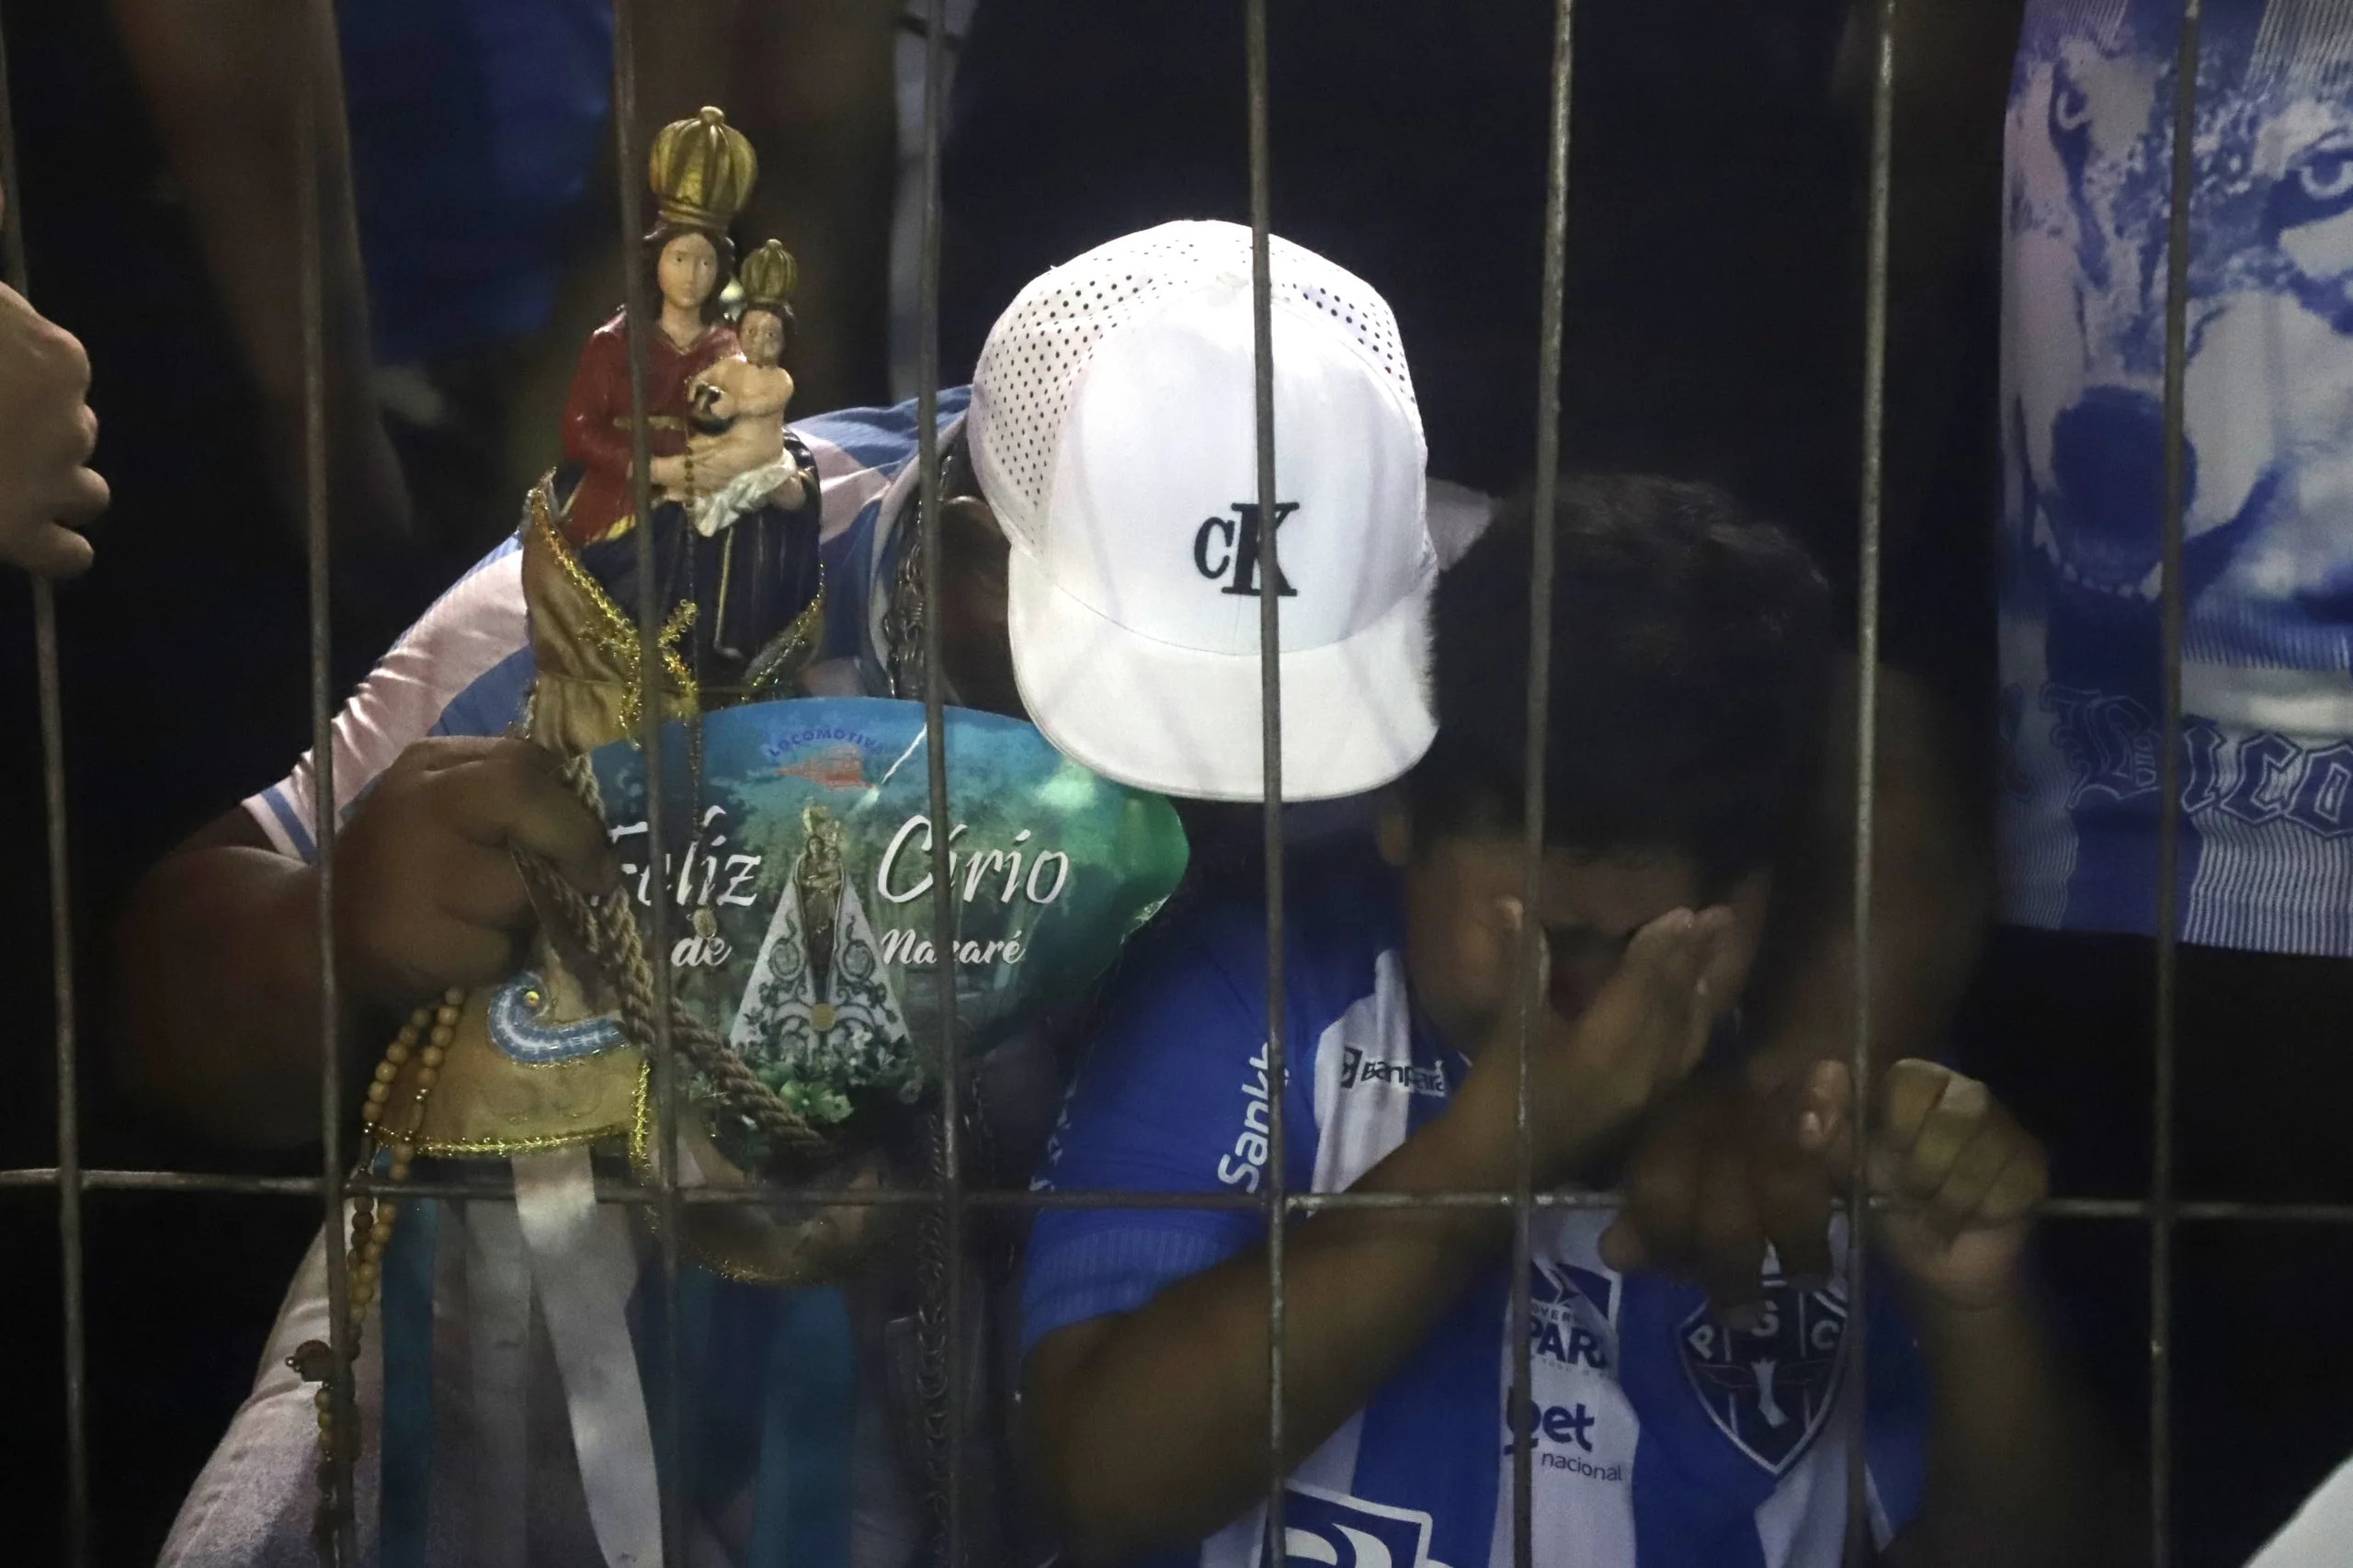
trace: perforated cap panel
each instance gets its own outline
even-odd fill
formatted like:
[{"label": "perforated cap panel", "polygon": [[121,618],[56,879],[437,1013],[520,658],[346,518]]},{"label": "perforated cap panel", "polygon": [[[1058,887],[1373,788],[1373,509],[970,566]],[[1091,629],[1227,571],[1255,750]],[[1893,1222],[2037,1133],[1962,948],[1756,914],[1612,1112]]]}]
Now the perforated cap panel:
[{"label": "perforated cap panel", "polygon": [[[975,368],[970,427],[975,462],[984,493],[1014,540],[1035,553],[1044,549],[1040,531],[1075,391],[1099,343],[1166,301],[1225,280],[1247,284],[1251,270],[1250,231],[1223,222],[1179,222],[1120,237],[1047,272],[1026,287],[993,326]],[[1412,384],[1394,319],[1388,306],[1369,285],[1330,261],[1278,237],[1270,240],[1269,265],[1275,311],[1321,314],[1413,405]]]}]

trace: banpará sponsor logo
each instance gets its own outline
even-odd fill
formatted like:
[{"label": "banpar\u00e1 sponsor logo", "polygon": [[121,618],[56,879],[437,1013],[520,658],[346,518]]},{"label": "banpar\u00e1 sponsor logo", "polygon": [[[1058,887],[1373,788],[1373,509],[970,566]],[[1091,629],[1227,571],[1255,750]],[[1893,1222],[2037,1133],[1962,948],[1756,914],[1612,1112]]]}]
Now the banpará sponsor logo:
[{"label": "banpar\u00e1 sponsor logo", "polygon": [[1531,1350],[1536,1355],[1564,1366],[1581,1366],[1605,1371],[1608,1366],[1607,1342],[1589,1326],[1577,1320],[1573,1308],[1555,1304],[1537,1305],[1530,1315]]},{"label": "banpar\u00e1 sponsor logo", "polygon": [[1444,1098],[1449,1092],[1443,1069],[1438,1065],[1392,1062],[1377,1058],[1368,1059],[1362,1048],[1351,1046],[1345,1049],[1339,1083],[1343,1089],[1372,1085],[1398,1085],[1417,1096]]},{"label": "banpar\u00e1 sponsor logo", "polygon": [[1609,1365],[1612,1335],[1610,1330],[1617,1287],[1611,1276],[1563,1262],[1538,1257],[1530,1259],[1530,1331],[1532,1354],[1559,1365],[1606,1370]]}]

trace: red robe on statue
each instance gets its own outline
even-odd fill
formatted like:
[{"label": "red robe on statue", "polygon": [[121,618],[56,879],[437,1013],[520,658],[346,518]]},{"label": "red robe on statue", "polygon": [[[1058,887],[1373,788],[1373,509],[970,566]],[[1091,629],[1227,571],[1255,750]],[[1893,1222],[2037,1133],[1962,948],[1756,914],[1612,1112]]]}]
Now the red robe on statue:
[{"label": "red robe on statue", "polygon": [[[564,458],[582,466],[582,475],[562,518],[562,532],[576,547],[608,536],[632,511],[631,401],[624,313],[618,313],[588,337],[569,392],[563,420]],[[650,325],[644,334],[650,454],[656,457],[677,455],[687,449],[688,386],[703,369],[739,349],[736,335],[728,325],[712,326],[687,350],[678,350],[658,325]]]}]

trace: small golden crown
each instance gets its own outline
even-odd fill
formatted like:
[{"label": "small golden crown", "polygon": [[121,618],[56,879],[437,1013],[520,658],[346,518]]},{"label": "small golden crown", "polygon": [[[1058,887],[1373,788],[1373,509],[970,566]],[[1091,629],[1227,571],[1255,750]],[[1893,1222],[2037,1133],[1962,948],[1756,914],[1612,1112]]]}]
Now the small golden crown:
[{"label": "small golden crown", "polygon": [[738,272],[743,290],[745,308],[776,310],[786,304],[797,285],[797,262],[780,242],[771,238],[744,259]]},{"label": "small golden crown", "polygon": [[722,233],[747,200],[757,176],[757,158],[747,138],[728,125],[720,108],[705,107],[698,118],[669,123],[654,137],[648,176],[662,218],[670,222]]}]

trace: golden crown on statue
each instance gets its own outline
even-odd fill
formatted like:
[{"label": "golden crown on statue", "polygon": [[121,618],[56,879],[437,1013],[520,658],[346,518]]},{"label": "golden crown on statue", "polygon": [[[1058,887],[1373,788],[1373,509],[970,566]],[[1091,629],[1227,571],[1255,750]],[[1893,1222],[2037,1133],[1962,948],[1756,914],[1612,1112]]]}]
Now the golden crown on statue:
[{"label": "golden crown on statue", "polygon": [[746,308],[776,309],[786,304],[797,285],[797,262],[780,242],[771,238],[745,258],[738,270]]},{"label": "golden crown on statue", "polygon": [[661,217],[667,222],[722,233],[746,202],[757,176],[757,158],[747,138],[727,124],[722,109],[706,106],[697,118],[672,122],[656,134],[653,143],[649,177]]}]

